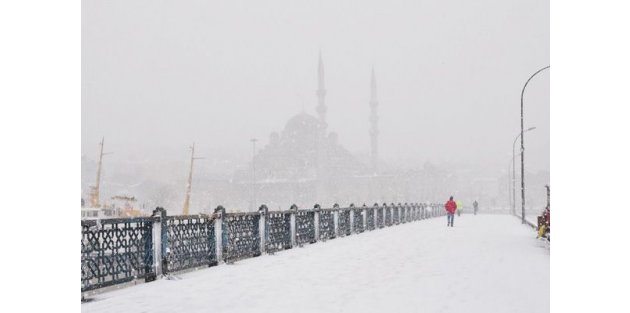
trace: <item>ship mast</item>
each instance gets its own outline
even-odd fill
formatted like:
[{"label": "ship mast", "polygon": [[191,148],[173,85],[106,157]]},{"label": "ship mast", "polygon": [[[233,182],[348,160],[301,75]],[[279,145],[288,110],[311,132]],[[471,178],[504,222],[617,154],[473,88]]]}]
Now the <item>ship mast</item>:
[{"label": "ship mast", "polygon": [[195,158],[194,155],[194,151],[195,147],[194,142],[193,144],[190,148],[191,150],[191,154],[190,169],[187,184],[187,188],[186,195],[183,208],[183,215],[188,215],[189,213],[189,209],[191,190],[192,182],[193,164],[195,159],[203,159],[201,158]]},{"label": "ship mast", "polygon": [[91,198],[91,207],[97,208],[100,207],[100,185],[102,165],[102,160],[104,155],[108,154],[110,153],[103,153],[104,145],[104,136],[100,144],[100,152],[98,165],[96,178],[96,182],[95,186],[92,187]]}]

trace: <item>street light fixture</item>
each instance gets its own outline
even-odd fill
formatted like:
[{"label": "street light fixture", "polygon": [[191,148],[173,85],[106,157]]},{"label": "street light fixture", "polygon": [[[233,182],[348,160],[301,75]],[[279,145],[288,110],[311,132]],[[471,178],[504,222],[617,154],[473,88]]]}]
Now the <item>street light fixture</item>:
[{"label": "street light fixture", "polygon": [[[512,166],[512,200],[513,198],[512,207],[512,214],[515,215],[515,187],[515,145],[518,139],[521,135],[520,132],[516,137],[513,143],[513,147]],[[527,132],[536,129],[536,127],[530,127],[524,132]]]},{"label": "street light fixture", "polygon": [[537,71],[531,75],[524,85],[521,94],[521,186],[522,208],[522,224],[525,224],[525,194],[524,171],[524,135],[523,137],[524,129],[523,106],[523,98],[525,90],[527,86],[531,79],[539,73],[545,70],[550,68],[550,66],[546,66]]}]

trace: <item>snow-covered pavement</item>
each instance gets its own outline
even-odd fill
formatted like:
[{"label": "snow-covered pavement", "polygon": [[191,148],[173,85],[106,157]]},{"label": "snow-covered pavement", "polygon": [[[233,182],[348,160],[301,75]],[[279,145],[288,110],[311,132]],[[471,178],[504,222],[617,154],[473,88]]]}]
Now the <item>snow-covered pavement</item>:
[{"label": "snow-covered pavement", "polygon": [[415,222],[373,231],[246,260],[230,265],[221,265],[179,275],[181,280],[161,280],[105,293],[94,297],[94,301],[82,304],[82,313],[163,312],[428,312],[529,312],[549,312],[550,287],[549,282],[549,249],[547,243],[536,239],[534,231],[514,217],[507,215],[465,215],[455,218],[455,228],[446,228],[446,217]]}]

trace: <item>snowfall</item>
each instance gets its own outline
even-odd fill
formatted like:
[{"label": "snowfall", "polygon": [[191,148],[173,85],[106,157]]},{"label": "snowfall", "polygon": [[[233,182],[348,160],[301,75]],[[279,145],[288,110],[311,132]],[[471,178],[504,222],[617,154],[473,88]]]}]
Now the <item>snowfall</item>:
[{"label": "snowfall", "polygon": [[446,217],[419,221],[327,241],[259,257],[180,274],[174,277],[128,287],[91,296],[92,301],[82,304],[82,312],[122,313],[127,312],[366,312],[514,312],[549,312],[550,302],[549,244],[545,240],[537,239],[533,229],[521,223],[516,217],[505,215],[475,215],[466,214],[455,218],[455,227],[446,228]]}]

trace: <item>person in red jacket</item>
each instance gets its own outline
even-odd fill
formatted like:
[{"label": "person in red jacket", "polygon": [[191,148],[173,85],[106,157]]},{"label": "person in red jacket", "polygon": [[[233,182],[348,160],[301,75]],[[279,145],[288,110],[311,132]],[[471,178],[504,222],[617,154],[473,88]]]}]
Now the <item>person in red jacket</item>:
[{"label": "person in red jacket", "polygon": [[457,203],[453,200],[453,196],[450,196],[450,198],[445,205],[445,209],[447,210],[447,226],[453,227],[454,215],[456,211],[457,207]]}]

